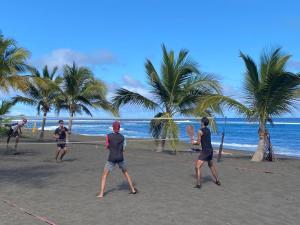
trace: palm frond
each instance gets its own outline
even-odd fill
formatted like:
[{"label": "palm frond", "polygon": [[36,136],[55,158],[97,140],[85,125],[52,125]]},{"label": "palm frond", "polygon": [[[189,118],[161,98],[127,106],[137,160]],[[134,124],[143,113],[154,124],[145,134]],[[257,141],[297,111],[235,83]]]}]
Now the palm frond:
[{"label": "palm frond", "polygon": [[243,60],[246,68],[244,88],[246,92],[248,100],[252,102],[256,95],[260,87],[260,83],[259,76],[256,64],[255,63],[251,57],[243,54],[244,53],[240,52],[240,56]]},{"label": "palm frond", "polygon": [[150,60],[146,60],[145,66],[148,83],[149,84],[151,88],[151,92],[161,103],[163,102],[167,102],[169,98],[170,94],[168,90],[162,82],[155,68]]},{"label": "palm frond", "polygon": [[95,108],[99,108],[112,113],[114,115],[112,116],[118,117],[119,115],[119,111],[117,107],[116,107],[111,103],[105,99],[99,99],[94,102],[93,103],[93,104]]},{"label": "palm frond", "polygon": [[18,46],[15,40],[11,39],[6,39],[1,33],[0,40],[0,89],[7,93],[10,87],[16,89],[20,89],[24,90],[26,88],[23,84],[22,79],[19,75],[24,72],[29,68],[25,61],[29,58],[30,54],[27,50]]},{"label": "palm frond", "polygon": [[4,115],[8,113],[9,113],[9,112],[11,108],[14,104],[12,102],[8,101],[2,101],[0,107],[0,115]]},{"label": "palm frond", "polygon": [[159,117],[160,119],[163,115],[163,113],[159,113],[154,116],[154,117],[155,118],[150,121],[150,132],[153,138],[155,139],[159,139],[161,136],[163,127],[164,127],[165,120],[160,120]]},{"label": "palm frond", "polygon": [[38,103],[33,99],[18,95],[12,98],[12,102],[13,104],[20,103],[21,103],[29,105],[35,105]]},{"label": "palm frond", "polygon": [[195,109],[196,112],[202,112],[211,107],[217,106],[221,106],[220,107],[232,110],[232,109],[236,111],[240,114],[244,114],[248,116],[252,115],[248,107],[236,100],[227,96],[216,94],[212,94],[210,95],[205,95],[201,98],[200,98],[196,108]]},{"label": "palm frond", "polygon": [[193,89],[197,89],[203,91],[201,92],[215,93],[219,94],[223,91],[222,90],[221,86],[218,80],[215,76],[216,75],[205,73],[198,73],[197,75],[192,77],[188,79],[184,86],[184,89],[189,89],[189,90]]},{"label": "palm frond", "polygon": [[130,91],[123,88],[117,90],[115,95],[112,100],[114,105],[119,108],[122,105],[128,104],[135,105],[139,105],[151,110],[154,110],[158,108],[159,106],[158,104],[143,96],[137,93],[133,92]]}]

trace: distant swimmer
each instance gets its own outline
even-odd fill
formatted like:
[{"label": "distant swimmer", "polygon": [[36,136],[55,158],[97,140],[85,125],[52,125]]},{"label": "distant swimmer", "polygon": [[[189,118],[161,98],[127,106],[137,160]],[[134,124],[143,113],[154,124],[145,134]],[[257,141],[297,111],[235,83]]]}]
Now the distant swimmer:
[{"label": "distant swimmer", "polygon": [[105,165],[103,173],[101,180],[101,187],[99,195],[96,197],[102,198],[104,195],[104,193],[106,182],[107,177],[112,171],[116,164],[117,164],[122,171],[126,179],[127,180],[131,191],[130,194],[136,194],[137,190],[133,185],[131,178],[128,173],[128,170],[125,162],[123,152],[124,154],[125,143],[125,139],[123,135],[119,133],[120,129],[120,122],[116,121],[113,124],[113,133],[108,134],[106,137],[106,148],[109,149],[109,154],[108,159]]},{"label": "distant swimmer", "polygon": [[22,133],[22,132],[21,128],[25,126],[27,124],[27,120],[28,119],[24,118],[22,120],[16,123],[8,124],[5,125],[9,127],[9,129],[7,141],[7,145],[8,147],[11,137],[15,137],[16,138],[15,145],[15,149],[17,149],[19,141],[20,136]]},{"label": "distant swimmer", "polygon": [[55,140],[56,138],[57,145],[57,149],[55,154],[55,158],[56,162],[62,162],[63,158],[66,154],[68,149],[67,148],[67,135],[69,135],[69,133],[68,128],[64,127],[64,122],[63,120],[59,120],[59,127],[55,130],[54,135]]},{"label": "distant swimmer", "polygon": [[201,129],[199,129],[198,134],[196,142],[192,136],[191,139],[191,143],[194,145],[201,145],[202,150],[198,158],[195,163],[196,183],[195,189],[196,188],[201,188],[201,168],[203,165],[205,161],[207,161],[209,167],[217,185],[221,185],[221,184],[218,178],[216,167],[213,161],[213,148],[211,142],[211,134],[210,130],[207,126],[209,125],[209,121],[207,117],[203,117],[201,120]]}]

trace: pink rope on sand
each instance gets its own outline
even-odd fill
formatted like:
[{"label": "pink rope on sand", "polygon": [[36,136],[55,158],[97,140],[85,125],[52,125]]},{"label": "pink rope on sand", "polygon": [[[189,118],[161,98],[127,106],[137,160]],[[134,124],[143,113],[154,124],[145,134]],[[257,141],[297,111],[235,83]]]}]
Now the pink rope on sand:
[{"label": "pink rope on sand", "polygon": [[39,216],[32,213],[22,208],[11,202],[6,200],[1,200],[8,205],[21,211],[25,214],[29,215],[41,221],[51,225],[57,225],[57,224],[44,217]]}]

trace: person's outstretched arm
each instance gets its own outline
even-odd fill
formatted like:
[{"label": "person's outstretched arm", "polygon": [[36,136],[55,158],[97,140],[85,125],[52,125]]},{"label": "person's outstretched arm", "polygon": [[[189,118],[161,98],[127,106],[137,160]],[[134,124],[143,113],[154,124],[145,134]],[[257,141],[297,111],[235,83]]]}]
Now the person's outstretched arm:
[{"label": "person's outstretched arm", "polygon": [[194,140],[194,138],[192,138],[192,144],[195,145],[200,145],[201,141],[201,137],[203,134],[201,130],[199,130],[198,133],[197,137],[197,141]]}]

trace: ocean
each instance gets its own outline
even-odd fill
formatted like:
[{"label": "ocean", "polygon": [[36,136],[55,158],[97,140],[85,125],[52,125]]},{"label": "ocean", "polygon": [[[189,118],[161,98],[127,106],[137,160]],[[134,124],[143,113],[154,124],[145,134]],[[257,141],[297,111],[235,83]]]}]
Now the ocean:
[{"label": "ocean", "polygon": [[[225,131],[224,148],[231,149],[251,151],[255,151],[258,140],[258,123],[254,122],[249,122],[242,118],[227,118],[226,124],[224,118],[217,118],[216,120],[218,128],[218,132],[212,134],[212,142],[215,147],[219,146],[221,139],[221,134],[223,130]],[[273,126],[268,125],[272,143],[275,153],[290,156],[296,156],[300,157],[300,118],[276,118]],[[112,119],[94,119],[78,118],[73,121],[72,132],[77,134],[95,136],[103,136],[111,131],[111,125],[114,120]],[[151,138],[149,131],[149,119],[127,119],[125,120],[121,120],[121,131],[126,137],[133,138]],[[180,131],[180,140],[188,142],[188,137],[185,130],[186,126],[191,124],[195,126],[195,130],[199,129],[200,125],[199,121],[188,119],[177,119],[176,122],[178,124]],[[57,126],[58,118],[48,118],[46,122],[45,130],[54,130]],[[40,128],[41,120],[33,118],[29,120],[28,128],[32,128],[35,120],[38,128]],[[65,126],[67,126],[68,119],[64,118],[65,122]]]}]

